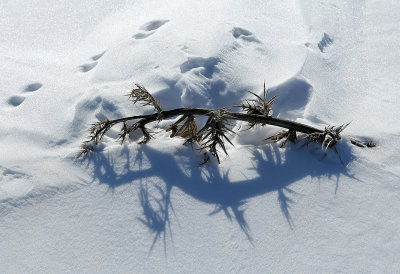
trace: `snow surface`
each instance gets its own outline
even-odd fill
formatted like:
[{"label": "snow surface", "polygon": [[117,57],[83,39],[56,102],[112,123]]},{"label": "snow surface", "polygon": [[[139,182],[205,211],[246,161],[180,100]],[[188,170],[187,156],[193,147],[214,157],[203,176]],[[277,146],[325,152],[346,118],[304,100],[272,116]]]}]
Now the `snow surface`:
[{"label": "snow surface", "polygon": [[[0,264],[3,273],[51,272],[126,273],[180,272],[187,273],[261,273],[300,272],[390,273],[399,272],[400,236],[398,230],[400,223],[400,131],[399,76],[400,45],[400,1],[306,1],[178,1],[93,1],[5,0],[0,2],[0,114],[0,237],[1,241]],[[274,116],[291,119],[320,127],[351,122],[344,135],[376,140],[378,147],[369,150],[353,147],[345,140],[337,147],[345,166],[341,164],[336,154],[331,152],[324,159],[320,147],[292,145],[283,150],[264,141],[277,128],[265,127],[238,134],[220,166],[214,161],[199,168],[203,155],[160,131],[155,139],[145,146],[131,140],[121,146],[112,138],[117,136],[117,130],[109,132],[100,151],[81,161],[76,161],[75,156],[90,124],[99,119],[149,113],[150,109],[135,106],[124,96],[136,82],[144,85],[162,104],[165,109],[186,106],[218,108],[235,104],[248,97],[247,90],[261,93],[264,80],[271,89],[270,95],[280,95],[274,107]]]}]

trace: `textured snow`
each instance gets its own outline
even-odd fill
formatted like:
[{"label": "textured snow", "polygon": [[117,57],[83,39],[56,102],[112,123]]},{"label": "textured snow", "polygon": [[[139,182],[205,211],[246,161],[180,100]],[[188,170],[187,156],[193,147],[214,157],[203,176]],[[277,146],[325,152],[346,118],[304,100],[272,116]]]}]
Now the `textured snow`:
[{"label": "textured snow", "polygon": [[[399,83],[400,3],[396,1],[191,1],[61,1],[3,1],[0,5],[0,111],[2,120],[0,127],[0,267],[4,273],[64,272],[105,273],[232,273],[326,273],[393,273],[399,271],[400,237],[398,232],[400,200],[400,132]],[[138,145],[134,137],[121,146],[113,138],[118,136],[118,127],[108,133],[100,149],[83,161],[76,161],[75,157],[91,123],[100,119],[147,113],[151,109],[133,105],[124,95],[137,83],[141,83],[159,100],[165,109],[187,106],[218,108],[236,104],[249,96],[248,89],[261,94],[264,80],[270,89],[270,96],[279,95],[272,115],[321,127],[350,123],[343,135],[375,140],[379,146],[372,149],[353,147],[346,138],[337,146],[343,165],[334,151],[324,157],[319,146],[290,145],[284,150],[263,140],[276,131],[275,127],[262,127],[233,136],[234,147],[228,146],[229,157],[223,157],[220,166],[214,160],[199,168],[204,155],[161,131],[147,145]],[[244,123],[236,123],[235,128],[246,128]]]}]

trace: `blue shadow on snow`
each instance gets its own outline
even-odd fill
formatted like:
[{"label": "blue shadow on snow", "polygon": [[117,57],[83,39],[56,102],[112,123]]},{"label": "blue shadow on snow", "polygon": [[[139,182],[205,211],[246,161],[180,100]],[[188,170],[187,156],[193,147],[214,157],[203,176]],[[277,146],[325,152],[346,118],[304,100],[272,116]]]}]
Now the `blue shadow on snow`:
[{"label": "blue shadow on snow", "polygon": [[[281,159],[281,153],[276,145],[267,145],[250,148],[252,158],[253,168],[258,174],[257,178],[232,183],[228,178],[229,170],[224,173],[220,172],[219,167],[213,160],[202,166],[197,163],[191,163],[194,159],[188,154],[197,152],[188,152],[186,156],[190,161],[185,161],[184,170],[180,166],[173,154],[161,152],[148,145],[139,146],[133,161],[138,170],[131,170],[131,152],[128,146],[124,146],[121,151],[119,157],[126,159],[124,171],[120,172],[115,171],[114,159],[108,154],[101,152],[94,153],[87,157],[90,163],[94,165],[94,179],[108,185],[112,189],[122,185],[138,181],[140,182],[138,194],[143,214],[137,218],[155,235],[150,250],[151,251],[158,239],[162,236],[165,252],[167,231],[172,236],[170,221],[170,212],[174,213],[170,198],[173,188],[178,188],[188,195],[204,203],[215,205],[215,209],[210,215],[224,212],[227,218],[236,221],[250,242],[252,241],[250,229],[246,220],[243,207],[249,199],[271,192],[277,192],[277,198],[282,212],[291,228],[293,228],[293,221],[290,214],[290,207],[293,201],[289,196],[297,194],[288,187],[293,183],[307,176],[311,178],[333,177],[337,180],[336,192],[341,175],[350,176],[346,171],[346,167],[353,159],[350,146],[347,142],[342,142],[337,146],[341,161],[332,149],[326,158],[322,159],[321,147],[317,145],[312,145],[303,148],[298,145],[289,145],[283,152],[285,160]],[[142,169],[141,164],[145,158],[150,164],[150,168]],[[155,177],[162,179],[163,183],[142,179]]]}]

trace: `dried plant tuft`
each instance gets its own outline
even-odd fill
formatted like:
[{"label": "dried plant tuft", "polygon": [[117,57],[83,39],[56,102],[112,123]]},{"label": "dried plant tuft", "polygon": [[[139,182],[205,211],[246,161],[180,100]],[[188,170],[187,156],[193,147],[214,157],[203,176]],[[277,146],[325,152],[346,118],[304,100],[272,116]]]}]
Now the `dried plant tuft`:
[{"label": "dried plant tuft", "polygon": [[196,134],[197,138],[201,143],[201,149],[207,149],[213,156],[217,158],[218,163],[220,163],[220,159],[218,154],[217,145],[223,150],[226,155],[228,155],[224,142],[226,141],[233,146],[233,144],[229,138],[228,138],[227,134],[231,133],[236,134],[229,127],[228,121],[228,117],[226,115],[227,111],[224,107],[222,109],[215,111],[210,112],[209,118],[203,128]]},{"label": "dried plant tuft", "polygon": [[174,137],[179,136],[183,138],[191,138],[196,136],[197,132],[197,126],[194,115],[188,114],[190,115],[184,115],[176,122],[171,125],[167,130],[167,131],[171,131],[171,133],[170,138]]},{"label": "dried plant tuft", "polygon": [[326,151],[328,147],[329,148],[334,146],[340,139],[341,141],[341,136],[340,134],[350,123],[347,124],[338,126],[327,126],[323,132],[318,132],[312,133],[307,135],[305,145],[307,145],[312,142],[316,142],[321,143],[321,147],[323,151]]},{"label": "dried plant tuft", "polygon": [[296,131],[289,129],[291,130],[285,130],[278,132],[278,133],[267,138],[266,140],[270,140],[275,143],[279,142],[279,141],[283,140],[283,141],[280,146],[282,148],[284,148],[288,142],[296,143],[297,139],[297,136]]},{"label": "dried plant tuft", "polygon": [[138,84],[135,84],[136,88],[133,88],[131,92],[126,96],[128,96],[130,100],[132,100],[135,105],[137,102],[141,102],[143,106],[153,106],[158,113],[161,113],[162,111],[161,105],[154,98],[147,90],[147,89],[142,86]]}]

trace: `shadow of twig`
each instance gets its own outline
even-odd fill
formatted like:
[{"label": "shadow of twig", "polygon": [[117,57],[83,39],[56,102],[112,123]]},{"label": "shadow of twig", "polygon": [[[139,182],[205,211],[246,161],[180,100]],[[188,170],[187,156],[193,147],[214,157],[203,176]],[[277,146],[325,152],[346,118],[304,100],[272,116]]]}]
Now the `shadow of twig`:
[{"label": "shadow of twig", "polygon": [[[289,146],[283,151],[274,146],[253,147],[249,150],[252,157],[253,168],[259,175],[255,178],[232,183],[229,178],[229,170],[223,173],[218,165],[212,162],[200,167],[191,157],[193,152],[183,149],[177,154],[166,153],[153,148],[151,144],[142,146],[134,145],[134,154],[126,144],[118,155],[114,156],[105,152],[98,152],[87,158],[94,167],[94,179],[106,184],[112,189],[121,185],[139,181],[139,197],[142,215],[137,218],[143,224],[155,235],[150,248],[150,253],[158,239],[162,237],[165,253],[167,234],[172,238],[172,233],[169,210],[173,210],[170,197],[175,186],[188,195],[204,203],[215,205],[215,209],[209,215],[215,215],[222,211],[229,220],[235,220],[249,241],[252,242],[251,231],[245,216],[244,206],[248,200],[260,195],[276,191],[280,208],[289,225],[293,230],[294,224],[290,212],[290,206],[294,204],[293,198],[288,198],[288,194],[296,194],[288,185],[305,177],[315,178],[335,176],[337,181],[336,193],[340,176],[342,175],[350,176],[347,172],[345,166],[352,161],[351,149],[347,143],[343,143],[341,149],[341,157],[344,167],[335,156],[328,157],[321,161],[322,155],[318,146],[319,152],[314,151],[312,146],[301,149],[294,145]],[[159,178],[156,183],[150,178]],[[146,168],[142,165],[146,158]],[[117,165],[116,156],[119,160]]]},{"label": "shadow of twig", "polygon": [[169,208],[173,209],[170,203],[170,199],[171,187],[169,187],[165,190],[161,187],[152,183],[151,184],[156,190],[156,194],[158,193],[160,197],[157,197],[151,193],[146,185],[141,184],[139,194],[140,202],[143,212],[143,217],[138,217],[138,220],[148,227],[151,232],[155,234],[154,239],[150,248],[150,252],[151,251],[158,239],[162,236],[164,244],[164,251],[166,254],[166,233],[167,227],[172,240],[172,234],[169,217]]}]

